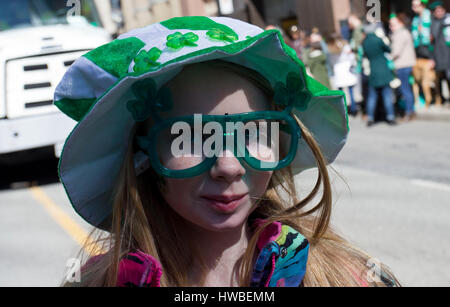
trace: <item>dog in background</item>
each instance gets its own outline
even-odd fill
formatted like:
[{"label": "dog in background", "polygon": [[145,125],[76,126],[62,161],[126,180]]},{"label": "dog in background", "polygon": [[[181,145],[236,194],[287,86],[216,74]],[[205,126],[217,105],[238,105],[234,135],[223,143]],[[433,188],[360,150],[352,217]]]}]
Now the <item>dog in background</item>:
[{"label": "dog in background", "polygon": [[429,109],[434,97],[435,105],[438,106],[442,106],[442,100],[437,75],[434,69],[434,61],[427,59],[423,59],[421,58],[417,60],[416,64],[413,68],[413,75],[416,81],[413,86],[414,95],[417,102],[420,98],[420,89],[421,87],[424,94],[425,102],[425,107]]}]

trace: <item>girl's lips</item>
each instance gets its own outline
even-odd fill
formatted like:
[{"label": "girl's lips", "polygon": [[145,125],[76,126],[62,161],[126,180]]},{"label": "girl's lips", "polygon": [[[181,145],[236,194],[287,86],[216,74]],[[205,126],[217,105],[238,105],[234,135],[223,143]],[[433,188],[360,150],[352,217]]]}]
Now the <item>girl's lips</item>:
[{"label": "girl's lips", "polygon": [[217,211],[221,213],[230,213],[236,210],[247,198],[247,194],[242,194],[244,195],[225,196],[221,195],[207,196],[202,196],[201,198],[205,199],[212,208]]}]

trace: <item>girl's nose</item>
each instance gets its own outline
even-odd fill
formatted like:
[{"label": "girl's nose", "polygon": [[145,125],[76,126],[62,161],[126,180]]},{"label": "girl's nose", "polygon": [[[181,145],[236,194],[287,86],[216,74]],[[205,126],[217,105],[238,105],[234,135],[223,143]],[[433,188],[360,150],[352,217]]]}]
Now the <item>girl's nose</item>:
[{"label": "girl's nose", "polygon": [[245,175],[246,171],[242,165],[232,152],[226,150],[222,155],[218,157],[215,163],[211,169],[210,172],[211,177],[216,180],[221,180],[230,183],[234,181],[238,180]]}]

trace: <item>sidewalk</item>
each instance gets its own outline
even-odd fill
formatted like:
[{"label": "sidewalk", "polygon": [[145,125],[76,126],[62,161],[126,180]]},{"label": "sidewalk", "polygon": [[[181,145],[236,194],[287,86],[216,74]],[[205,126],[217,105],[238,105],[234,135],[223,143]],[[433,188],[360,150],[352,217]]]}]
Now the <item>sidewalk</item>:
[{"label": "sidewalk", "polygon": [[416,109],[417,119],[421,120],[438,121],[446,121],[450,122],[450,103],[449,105],[448,103],[443,106],[439,107],[432,105],[429,109],[421,108],[417,110]]}]

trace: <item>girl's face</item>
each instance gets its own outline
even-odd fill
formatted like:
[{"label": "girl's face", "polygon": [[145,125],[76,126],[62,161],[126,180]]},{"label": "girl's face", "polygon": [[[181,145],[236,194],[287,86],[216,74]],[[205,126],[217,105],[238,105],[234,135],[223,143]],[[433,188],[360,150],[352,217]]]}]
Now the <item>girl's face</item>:
[{"label": "girl's face", "polygon": [[[165,186],[162,192],[163,197],[173,210],[186,220],[195,226],[210,231],[225,231],[240,227],[245,223],[249,215],[255,208],[256,201],[265,193],[273,172],[261,172],[242,165],[232,153],[228,153],[219,157],[211,169],[199,176],[186,179],[177,179],[165,178]],[[237,114],[256,111],[269,110],[270,104],[264,93],[248,80],[230,72],[209,68],[206,64],[188,67],[173,80],[169,84],[174,102],[174,108],[163,116],[167,118],[196,114],[213,115]]]}]

